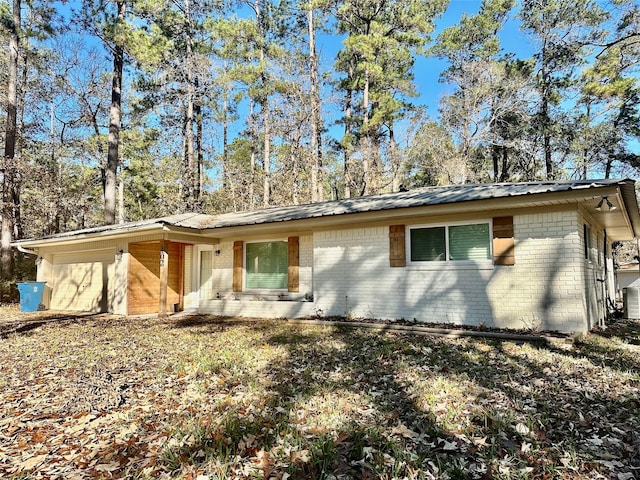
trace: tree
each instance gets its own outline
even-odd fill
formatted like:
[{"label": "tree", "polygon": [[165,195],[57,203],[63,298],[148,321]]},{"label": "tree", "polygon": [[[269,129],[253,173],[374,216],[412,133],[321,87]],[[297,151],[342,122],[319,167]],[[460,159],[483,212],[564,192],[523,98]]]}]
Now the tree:
[{"label": "tree", "polygon": [[606,178],[610,177],[615,166],[623,167],[629,165],[637,168],[640,164],[640,157],[629,150],[629,145],[640,136],[640,113],[638,106],[640,99],[640,84],[637,77],[638,67],[640,63],[640,7],[630,1],[615,1],[608,10],[611,14],[611,26],[605,42],[594,46],[597,52],[594,60],[588,68],[584,69],[579,79],[580,95],[578,105],[584,109],[581,115],[575,120],[574,129],[575,134],[573,147],[576,153],[576,163],[582,177],[587,178],[591,170],[596,169]]},{"label": "tree", "polygon": [[562,106],[563,92],[569,84],[578,66],[584,64],[588,45],[596,43],[603,37],[601,27],[609,15],[602,9],[595,0],[523,0],[520,13],[521,28],[532,36],[538,45],[535,57],[537,64],[537,87],[539,98],[536,117],[536,127],[541,137],[542,143],[541,147],[547,179],[554,179],[557,175],[554,159],[554,144],[559,141],[559,124],[555,119],[554,109]]},{"label": "tree", "polygon": [[[361,194],[373,193],[381,189],[379,176],[381,164],[377,145],[382,125],[393,122],[392,117],[401,110],[404,104],[388,92],[411,96],[414,91],[411,74],[414,54],[421,52],[434,28],[434,19],[444,11],[447,1],[403,0],[385,1],[353,0],[338,5],[334,13],[338,20],[337,31],[348,36],[343,42],[344,48],[338,55],[337,70],[347,74],[340,83],[340,88],[346,92],[344,124],[347,128],[357,126],[356,131],[346,131],[342,142],[345,149],[352,139],[358,140],[362,165]],[[356,104],[352,96],[358,93],[359,118],[356,123],[351,110]],[[348,158],[345,162],[345,177],[353,182]]]},{"label": "tree", "polygon": [[[260,42],[260,34],[256,22],[252,19],[234,17],[210,19],[205,23],[211,37],[214,57],[219,61],[212,61],[211,90],[214,96],[213,106],[214,118],[220,123],[222,130],[222,152],[220,156],[223,196],[231,197],[234,212],[242,204],[244,209],[252,209],[258,203],[256,197],[257,186],[256,169],[256,158],[259,140],[254,109],[256,102],[254,98],[256,85],[259,77],[259,69],[256,65],[256,60],[259,56],[257,46]],[[241,135],[249,138],[247,154],[249,155],[242,187],[234,182],[234,163],[231,157],[235,153],[234,140],[230,140],[229,131],[232,123],[238,119],[238,105],[244,101],[248,102],[247,114],[244,118],[245,129]],[[241,202],[237,196],[241,188],[246,196]]]},{"label": "tree", "polygon": [[426,118],[417,117],[416,131],[411,141],[411,145],[405,153],[407,157],[405,167],[406,187],[410,188],[434,185],[441,185],[465,183],[470,175],[469,164],[460,160],[460,154],[450,133],[441,125]]},{"label": "tree", "polygon": [[307,15],[309,78],[310,83],[309,92],[309,100],[311,111],[310,125],[311,129],[310,138],[310,148],[312,159],[311,182],[311,201],[316,202],[324,200],[323,184],[322,139],[323,126],[320,97],[320,85],[318,75],[319,69],[316,48],[316,20],[314,2],[309,2],[306,7]]},{"label": "tree", "polygon": [[640,119],[638,104],[640,100],[640,85],[634,76],[624,74],[624,57],[617,46],[605,51],[596,61],[595,65],[584,72],[580,103],[584,108],[584,113],[578,118],[577,135],[574,149],[581,154],[582,177],[587,179],[590,169],[596,168],[604,173],[604,178],[610,178],[615,162],[640,166],[640,156],[629,151],[629,142],[640,137],[638,126]]},{"label": "tree", "polygon": [[17,205],[16,198],[15,184],[17,172],[16,157],[17,129],[18,89],[18,61],[20,53],[21,7],[21,0],[13,0],[9,28],[9,48],[8,71],[7,104],[6,114],[3,162],[1,172],[3,176],[1,219],[2,224],[0,246],[1,244],[0,263],[3,282],[13,280],[13,255],[11,247],[14,231]]},{"label": "tree", "polygon": [[[104,194],[105,200],[105,224],[114,224],[116,220],[116,197],[117,175],[119,160],[119,151],[121,120],[122,98],[122,82],[124,62],[124,44],[114,38],[113,53],[113,67],[111,93],[111,103],[109,113],[109,128],[107,162],[105,172]],[[126,20],[126,0],[117,0],[116,9],[115,31]]]},{"label": "tree", "polygon": [[117,176],[119,165],[120,134],[122,119],[122,101],[123,71],[127,55],[142,65],[150,65],[158,62],[169,43],[155,23],[152,13],[162,7],[162,3],[139,0],[84,0],[84,8],[78,15],[85,28],[102,40],[105,46],[112,53],[113,61],[107,155],[106,164],[104,168],[104,224],[113,224],[116,220],[116,204]]},{"label": "tree", "polygon": [[[531,68],[528,62],[524,62],[502,55],[498,34],[515,3],[513,0],[484,0],[477,14],[470,16],[464,14],[459,23],[442,31],[431,50],[433,54],[448,61],[450,66],[441,74],[441,80],[453,86],[455,91],[442,97],[440,109],[443,124],[457,140],[460,160],[466,163],[475,173],[476,180],[508,181],[513,170],[513,163],[509,159],[510,153],[514,153],[518,141],[527,133],[525,127],[529,118],[529,106],[533,99],[530,83]],[[485,174],[481,159],[490,156],[492,175]]]},{"label": "tree", "polygon": [[[80,37],[63,33],[49,40],[50,49],[46,51],[46,61],[35,59],[46,67],[33,76],[38,83],[29,89],[39,92],[28,96],[28,110],[34,118],[46,118],[48,122],[26,121],[27,134],[36,125],[37,130],[31,135],[27,135],[24,161],[28,174],[24,176],[23,192],[26,201],[22,202],[21,211],[31,235],[54,234],[69,228],[95,225],[95,208],[85,206],[87,197],[101,198],[100,188],[94,192],[95,187],[101,187],[102,183],[98,168],[104,153],[101,130],[108,115],[104,94],[108,87],[101,54],[94,49],[88,49]],[[81,186],[72,184],[76,178],[89,183]],[[86,175],[76,176],[79,169],[86,169]]]}]

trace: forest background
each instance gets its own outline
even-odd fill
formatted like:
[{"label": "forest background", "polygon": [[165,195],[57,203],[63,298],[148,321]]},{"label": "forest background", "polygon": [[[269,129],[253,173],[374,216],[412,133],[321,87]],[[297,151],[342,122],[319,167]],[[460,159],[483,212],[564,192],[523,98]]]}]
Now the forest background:
[{"label": "forest background", "polygon": [[[3,289],[28,273],[10,246],[11,240],[189,211],[216,213],[345,198],[439,184],[591,178],[636,177],[640,164],[639,60],[640,56],[640,6],[633,0],[494,0],[472,1],[423,0],[68,0],[0,0],[0,101],[3,111],[4,153],[0,167],[2,190],[0,257]],[[458,11],[465,11],[451,24],[438,23]]]}]

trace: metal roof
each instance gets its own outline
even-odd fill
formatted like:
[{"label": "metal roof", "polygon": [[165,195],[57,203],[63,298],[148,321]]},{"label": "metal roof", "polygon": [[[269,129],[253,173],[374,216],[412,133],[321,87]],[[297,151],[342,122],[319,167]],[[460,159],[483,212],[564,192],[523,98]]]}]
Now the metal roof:
[{"label": "metal roof", "polygon": [[[142,220],[117,224],[100,226],[59,233],[38,238],[38,240],[61,238],[65,238],[75,236],[83,236],[95,234],[107,234],[110,232],[123,232],[156,229],[161,228],[166,225],[177,227],[200,230],[212,222],[215,217],[210,215],[194,213],[184,213],[159,218]],[[14,243],[19,243],[26,240],[22,240]]]},{"label": "metal roof", "polygon": [[630,180],[579,180],[575,181],[560,181],[456,185],[424,187],[404,192],[391,193],[309,204],[280,207],[244,212],[223,214],[215,217],[213,221],[204,228],[210,229],[266,223],[283,222],[303,219],[416,207],[440,205],[483,200],[525,196],[583,190],[615,186],[625,187],[633,193],[635,200],[634,181]]},{"label": "metal roof", "polygon": [[211,215],[192,213],[179,214],[160,218],[92,228],[42,237],[40,240],[122,232],[162,228],[166,226],[189,229],[197,231],[308,219],[417,207],[431,206],[496,199],[521,198],[540,196],[544,194],[560,194],[564,192],[577,192],[584,191],[585,195],[596,189],[616,187],[620,189],[634,234],[640,234],[640,215],[635,194],[635,184],[633,180],[607,179],[609,180],[583,180],[482,184],[469,184],[418,188],[408,191],[298,205],[270,208],[252,211]]}]

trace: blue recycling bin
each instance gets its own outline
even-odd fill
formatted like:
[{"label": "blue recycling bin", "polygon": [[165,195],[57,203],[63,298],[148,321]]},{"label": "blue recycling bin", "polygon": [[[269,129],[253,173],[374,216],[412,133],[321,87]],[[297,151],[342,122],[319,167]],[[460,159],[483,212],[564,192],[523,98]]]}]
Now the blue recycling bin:
[{"label": "blue recycling bin", "polygon": [[20,312],[35,312],[39,310],[39,307],[42,303],[43,293],[46,282],[29,281],[27,282],[22,282],[17,284],[20,296]]}]

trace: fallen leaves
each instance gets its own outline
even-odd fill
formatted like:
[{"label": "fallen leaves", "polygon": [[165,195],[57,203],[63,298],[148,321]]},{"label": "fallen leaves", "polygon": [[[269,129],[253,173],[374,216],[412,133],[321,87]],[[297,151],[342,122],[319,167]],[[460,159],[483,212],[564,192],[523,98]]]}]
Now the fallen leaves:
[{"label": "fallen leaves", "polygon": [[28,472],[34,469],[45,461],[47,457],[47,454],[33,456],[25,460],[18,464],[16,471],[16,473]]},{"label": "fallen leaves", "polygon": [[246,322],[196,317],[187,320],[129,319],[102,317],[91,320],[50,322],[21,333],[9,333],[0,343],[0,360],[5,369],[0,379],[0,476],[37,478],[169,478],[200,479],[253,477],[296,480],[323,476],[327,478],[488,478],[501,477],[612,478],[630,480],[640,473],[640,373],[639,358],[623,340],[592,336],[572,347],[559,348],[472,339],[449,339],[335,330],[330,327],[293,327],[283,322]]}]

